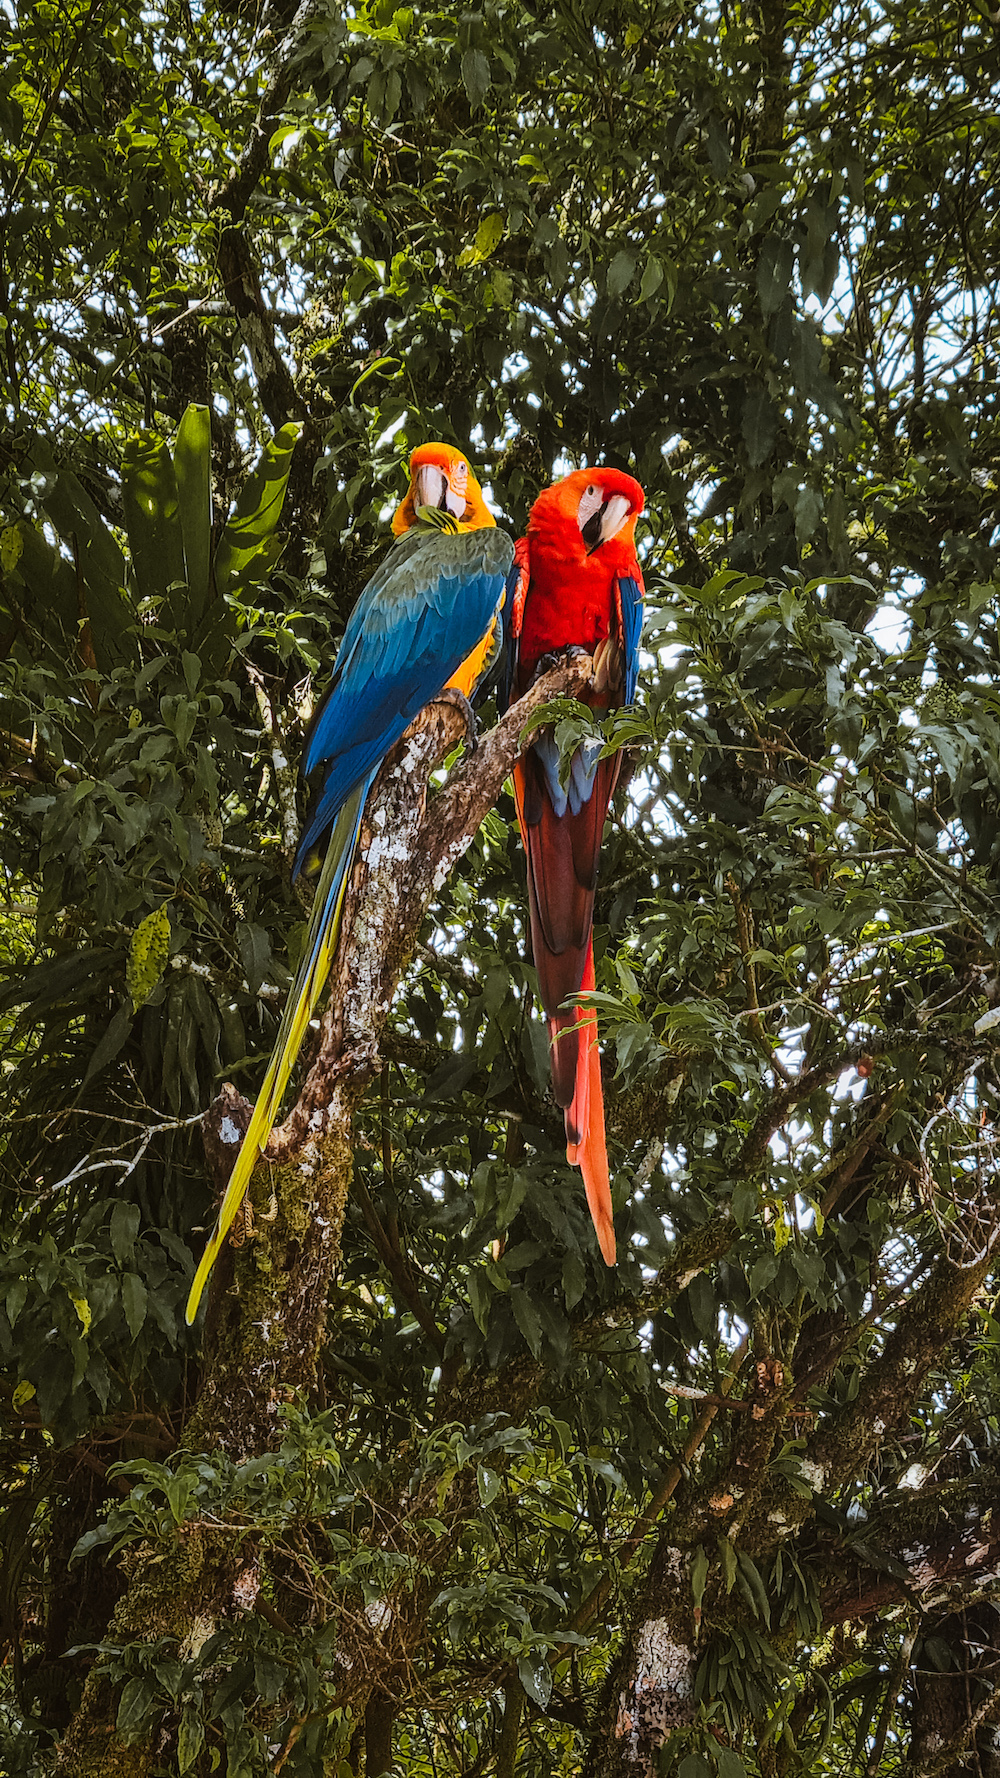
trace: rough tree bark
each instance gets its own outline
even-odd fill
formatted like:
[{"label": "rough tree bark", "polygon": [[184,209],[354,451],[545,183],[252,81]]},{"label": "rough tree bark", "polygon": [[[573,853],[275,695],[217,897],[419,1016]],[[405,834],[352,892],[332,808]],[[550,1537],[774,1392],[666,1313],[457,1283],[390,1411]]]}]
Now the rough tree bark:
[{"label": "rough tree bark", "polygon": [[1000,1625],[995,1605],[983,1602],[929,1624],[929,1638],[947,1646],[952,1665],[939,1671],[930,1665],[927,1654],[914,1664],[910,1746],[905,1778],[1000,1778],[1000,1732],[997,1725],[1000,1697],[995,1689]]}]

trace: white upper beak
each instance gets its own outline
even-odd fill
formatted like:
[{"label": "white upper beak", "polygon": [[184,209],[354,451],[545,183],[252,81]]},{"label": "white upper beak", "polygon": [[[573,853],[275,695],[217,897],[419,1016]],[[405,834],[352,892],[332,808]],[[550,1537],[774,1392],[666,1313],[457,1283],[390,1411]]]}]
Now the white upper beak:
[{"label": "white upper beak", "polygon": [[416,495],[415,506],[424,505],[446,510],[459,520],[464,513],[466,504],[465,493],[459,494],[453,489],[444,471],[436,465],[425,465],[418,470],[416,480]]},{"label": "white upper beak", "polygon": [[600,528],[600,542],[606,542],[615,536],[627,519],[632,509],[630,501],[622,495],[616,495],[609,498],[604,508]]}]

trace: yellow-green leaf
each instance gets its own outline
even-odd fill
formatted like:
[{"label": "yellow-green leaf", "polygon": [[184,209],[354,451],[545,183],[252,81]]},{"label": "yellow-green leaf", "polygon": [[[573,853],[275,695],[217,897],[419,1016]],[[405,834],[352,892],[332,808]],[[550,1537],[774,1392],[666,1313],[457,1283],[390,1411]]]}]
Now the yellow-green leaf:
[{"label": "yellow-green leaf", "polygon": [[133,934],[130,946],[127,967],[127,987],[136,1011],[146,1002],[164,972],[169,952],[170,924],[167,909],[165,905],[147,915]]},{"label": "yellow-green leaf", "polygon": [[12,571],[17,565],[23,550],[23,538],[17,526],[7,526],[0,533],[0,568],[5,573]]},{"label": "yellow-green leaf", "polygon": [[86,1298],[70,1293],[70,1297],[82,1326],[84,1334],[88,1333],[92,1324],[92,1314],[89,1302]]},{"label": "yellow-green leaf", "polygon": [[493,254],[503,237],[505,226],[505,217],[499,213],[492,213],[482,219],[478,227],[474,244],[464,250],[459,256],[457,262],[459,266],[475,265],[483,262]]}]

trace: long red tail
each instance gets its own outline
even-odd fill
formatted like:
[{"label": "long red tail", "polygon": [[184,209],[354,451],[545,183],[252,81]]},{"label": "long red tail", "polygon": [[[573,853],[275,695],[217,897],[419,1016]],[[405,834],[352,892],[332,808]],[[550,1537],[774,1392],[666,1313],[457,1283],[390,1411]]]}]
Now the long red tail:
[{"label": "long red tail", "polygon": [[597,859],[605,811],[617,773],[617,759],[611,762],[591,801],[576,815],[556,815],[541,783],[541,774],[530,754],[514,768],[515,801],[527,858],[532,951],[549,1027],[553,1086],[557,1104],[564,1109],[568,1162],[581,1170],[598,1241],[607,1266],[616,1263],[596,1016],[591,1009],[558,1010],[567,998],[594,990],[595,982],[591,927]]}]

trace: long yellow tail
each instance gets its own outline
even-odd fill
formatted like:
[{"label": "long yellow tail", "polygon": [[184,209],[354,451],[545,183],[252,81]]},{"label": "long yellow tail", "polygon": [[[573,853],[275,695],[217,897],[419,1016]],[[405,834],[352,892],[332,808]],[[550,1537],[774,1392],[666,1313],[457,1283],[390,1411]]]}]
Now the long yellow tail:
[{"label": "long yellow tail", "polygon": [[186,1323],[193,1323],[207,1279],[244,1196],[258,1158],[266,1145],[306,1031],[328,977],[339,934],[341,910],[366,798],[374,773],[345,802],[332,829],[307,931],[300,966],[288,997],[272,1057],[226,1189],[214,1229],[192,1283],[186,1309]]}]

